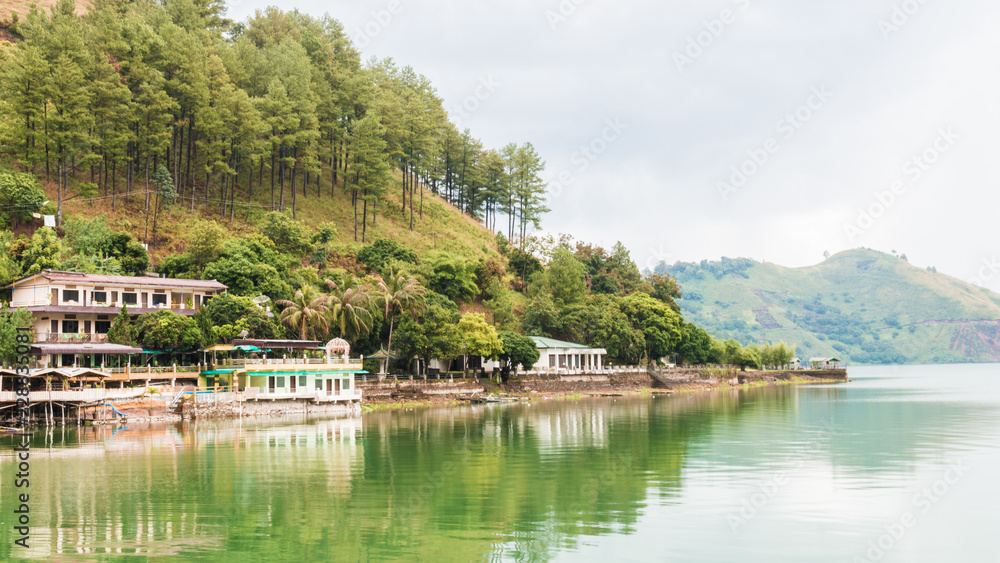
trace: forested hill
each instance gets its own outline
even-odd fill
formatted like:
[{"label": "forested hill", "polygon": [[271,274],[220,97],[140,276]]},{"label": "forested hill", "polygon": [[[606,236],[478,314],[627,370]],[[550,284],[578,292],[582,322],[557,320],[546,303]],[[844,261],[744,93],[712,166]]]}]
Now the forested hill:
[{"label": "forested hill", "polygon": [[915,268],[902,257],[861,249],[837,253],[818,265],[802,268],[791,268],[744,259],[724,259],[715,262],[683,263],[657,268],[676,277],[685,295],[680,303],[684,316],[719,338],[732,337],[745,343],[757,340],[784,341],[797,344],[799,357],[836,356],[854,363],[931,363],[1000,361],[1000,295],[930,269]]},{"label": "forested hill", "polygon": [[[82,17],[72,0],[59,0],[10,22],[0,42],[0,285],[46,269],[135,276],[152,271],[167,277],[217,280],[229,288],[190,318],[165,309],[136,318],[121,311],[108,332],[108,341],[178,354],[245,335],[255,338],[347,339],[355,352],[367,356],[384,349],[404,360],[392,369],[410,369],[413,359],[503,358],[507,366],[535,364],[538,348],[524,334],[550,336],[608,350],[607,365],[658,362],[665,358],[697,364],[781,365],[787,362],[787,346],[742,349],[736,342],[720,342],[679,315],[677,285],[666,275],[642,275],[622,243],[607,249],[571,239],[533,236],[545,212],[544,163],[528,139],[513,139],[503,147],[484,147],[469,129],[457,130],[430,82],[410,67],[400,68],[390,59],[363,59],[336,19],[268,8],[241,22],[229,21],[219,0],[93,0]],[[0,310],[0,333],[32,324],[30,312]],[[0,363],[15,353],[0,344]],[[56,228],[42,225],[53,214]]]},{"label": "forested hill", "polygon": [[45,209],[24,201],[7,202],[3,211],[30,219],[32,212],[54,213],[60,225],[66,218],[107,214],[112,224],[148,243],[154,258],[181,250],[194,219],[216,219],[237,233],[253,229],[269,211],[284,211],[313,230],[336,225],[328,238],[340,243],[363,243],[387,236],[420,251],[443,247],[471,257],[495,252],[487,228],[517,239],[538,225],[544,211],[543,161],[527,139],[514,139],[503,147],[484,147],[469,129],[459,130],[451,121],[430,81],[410,67],[399,67],[390,59],[364,61],[338,20],[270,7],[239,23],[225,19],[225,4],[217,0],[93,0],[85,13],[71,0],[58,0],[7,22],[5,40],[0,39],[0,148],[9,167],[29,171],[41,180],[51,205]]}]

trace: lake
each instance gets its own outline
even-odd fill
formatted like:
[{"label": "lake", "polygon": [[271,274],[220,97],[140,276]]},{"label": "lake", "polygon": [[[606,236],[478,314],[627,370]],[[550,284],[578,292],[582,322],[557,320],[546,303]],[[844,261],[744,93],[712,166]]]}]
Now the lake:
[{"label": "lake", "polygon": [[33,439],[30,462],[31,549],[14,546],[15,470],[12,438],[5,435],[0,453],[0,558],[64,560],[365,561],[831,561],[991,561],[1000,559],[1000,516],[1000,365],[851,367],[849,384],[775,387],[655,397],[533,401],[529,403],[381,411],[347,419],[256,419],[40,430]]}]

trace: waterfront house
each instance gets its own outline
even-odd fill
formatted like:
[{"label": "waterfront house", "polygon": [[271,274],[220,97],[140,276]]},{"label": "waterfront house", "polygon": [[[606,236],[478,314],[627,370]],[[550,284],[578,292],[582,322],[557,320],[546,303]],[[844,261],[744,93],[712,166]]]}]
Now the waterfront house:
[{"label": "waterfront house", "polygon": [[[529,336],[534,342],[540,354],[539,360],[532,366],[526,366],[526,371],[557,373],[575,373],[579,374],[600,373],[604,370],[604,357],[608,352],[602,348],[593,348],[585,345],[552,339],[547,337]],[[471,369],[482,369],[488,372],[500,367],[500,362],[478,357],[469,357],[467,366]],[[433,359],[428,366],[431,370],[443,368],[448,363]]]},{"label": "waterfront house", "polygon": [[246,400],[294,400],[321,403],[359,403],[363,397],[356,385],[355,376],[368,373],[362,368],[363,358],[355,359],[349,358],[350,347],[346,341],[336,338],[321,347],[318,341],[297,340],[233,339],[233,346],[252,346],[262,351],[259,357],[223,360],[202,373],[203,382],[208,386],[217,381],[224,385],[233,385],[239,391],[243,391]]},{"label": "waterfront house", "polygon": [[214,280],[200,280],[108,275],[52,270],[45,271],[19,279],[3,289],[10,291],[10,307],[29,310],[34,317],[35,342],[31,351],[42,358],[35,367],[82,367],[99,368],[105,365],[110,356],[141,353],[142,349],[108,343],[107,334],[116,315],[126,306],[130,314],[138,315],[161,310],[169,310],[181,315],[191,316],[210,299],[225,292],[228,286]]},{"label": "waterfront house", "polygon": [[834,357],[826,358],[828,357],[814,357],[809,360],[812,369],[839,369],[839,359]]},{"label": "waterfront house", "polygon": [[604,348],[592,348],[585,345],[557,340],[545,337],[531,336],[540,353],[539,359],[531,369],[538,371],[554,371],[565,370],[597,373],[604,369],[603,359],[607,352]]}]

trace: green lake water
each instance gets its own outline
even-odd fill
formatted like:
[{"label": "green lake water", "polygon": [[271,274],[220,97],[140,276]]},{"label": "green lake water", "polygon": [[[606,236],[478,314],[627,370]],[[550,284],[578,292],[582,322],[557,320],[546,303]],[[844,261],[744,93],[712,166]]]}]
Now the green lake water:
[{"label": "green lake water", "polygon": [[851,384],[777,387],[648,398],[538,400],[525,404],[382,411],[353,418],[244,420],[39,431],[32,441],[30,473],[31,549],[13,545],[16,499],[12,437],[0,438],[0,560],[275,561],[630,561],[1000,562],[1000,366],[994,365],[851,368]]}]

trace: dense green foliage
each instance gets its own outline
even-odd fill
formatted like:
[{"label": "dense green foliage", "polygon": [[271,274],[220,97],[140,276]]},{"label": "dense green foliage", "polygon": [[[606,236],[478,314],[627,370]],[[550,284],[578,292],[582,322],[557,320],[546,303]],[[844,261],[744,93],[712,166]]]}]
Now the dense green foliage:
[{"label": "dense green foliage", "polygon": [[[51,267],[110,274],[141,275],[150,267],[150,255],[138,240],[109,226],[139,232],[156,256],[156,272],[166,276],[217,280],[230,288],[189,319],[164,311],[132,320],[124,313],[114,319],[113,341],[166,350],[186,350],[199,343],[228,342],[242,333],[259,338],[347,338],[358,353],[369,355],[382,347],[406,360],[453,360],[461,356],[502,357],[505,366],[530,366],[537,352],[519,332],[563,338],[609,349],[610,362],[720,362],[720,344],[679,315],[680,287],[669,274],[642,275],[621,242],[608,250],[588,244],[532,237],[546,211],[543,159],[529,142],[491,149],[453,124],[428,79],[388,59],[363,61],[338,21],[270,7],[237,24],[223,19],[223,2],[97,0],[85,16],[75,15],[71,1],[61,1],[49,14],[34,10],[15,30],[24,40],[0,48],[0,153],[19,173],[0,173],[0,203],[20,213],[5,218],[26,223],[45,201],[31,173],[56,178],[55,210],[61,231],[40,227],[29,237],[0,231],[0,276],[7,281]],[[63,202],[75,199],[85,210],[101,199],[145,216],[139,225],[121,217],[63,218]],[[471,254],[451,243],[457,223],[440,220],[461,213],[480,235]],[[428,246],[413,248],[380,227],[391,219],[397,230],[422,231]],[[330,213],[335,197],[350,198],[350,216]],[[169,235],[173,221],[190,212],[184,227]],[[443,197],[457,212],[432,196],[425,206],[425,190]]]},{"label": "dense green foliage", "polygon": [[121,310],[112,323],[107,334],[108,342],[118,344],[129,346],[136,346],[138,339],[138,334],[136,328],[128,311],[127,305],[123,305]]},{"label": "dense green foliage", "polygon": [[139,316],[135,327],[138,342],[145,350],[170,351],[196,351],[205,345],[206,339],[196,321],[189,317],[165,310],[148,313]]},{"label": "dense green foliage", "polygon": [[501,372],[503,380],[508,380],[511,369],[529,369],[540,359],[540,353],[533,340],[525,336],[509,331],[504,331],[499,333],[503,350],[499,357],[502,362]]},{"label": "dense green foliage", "polygon": [[[16,337],[19,333],[18,328],[31,328],[33,321],[33,315],[28,311],[23,309],[11,310],[4,304],[0,309],[0,365],[7,367],[15,365],[17,356],[16,352],[17,342]],[[28,331],[29,342],[34,342],[35,338],[33,331]]]},{"label": "dense green foliage", "polygon": [[392,261],[398,261],[413,264],[417,263],[417,258],[415,253],[411,250],[390,239],[380,238],[375,240],[372,244],[366,246],[359,251],[357,255],[357,260],[362,263],[371,271],[381,272]]},{"label": "dense green foliage", "polygon": [[45,195],[43,191],[39,188],[33,174],[14,172],[0,168],[0,226],[16,225],[30,220],[33,214],[41,210]]},{"label": "dense green foliage", "polygon": [[[390,59],[364,61],[338,20],[269,7],[238,23],[223,19],[224,2],[97,0],[85,16],[76,15],[72,0],[60,0],[49,13],[35,9],[11,31],[24,39],[0,50],[0,150],[25,169],[57,178],[56,213],[61,224],[63,201],[75,197],[110,199],[113,208],[121,198],[140,197],[153,220],[151,243],[155,246],[162,207],[176,200],[193,207],[200,201],[230,222],[255,210],[254,191],[269,195],[269,210],[300,212],[299,195],[334,196],[339,186],[350,194],[354,215],[354,239],[366,242],[368,227],[377,221],[387,191],[399,188],[410,231],[424,216],[424,189],[429,189],[494,230],[502,214],[508,236],[526,236],[545,211],[544,163],[530,143],[511,143],[498,150],[484,148],[468,129],[462,131],[451,121],[430,81],[409,67],[400,68]],[[20,214],[31,213],[41,201],[30,187],[8,194],[0,177],[0,199],[14,196]],[[274,240],[280,249],[298,241]]]}]

